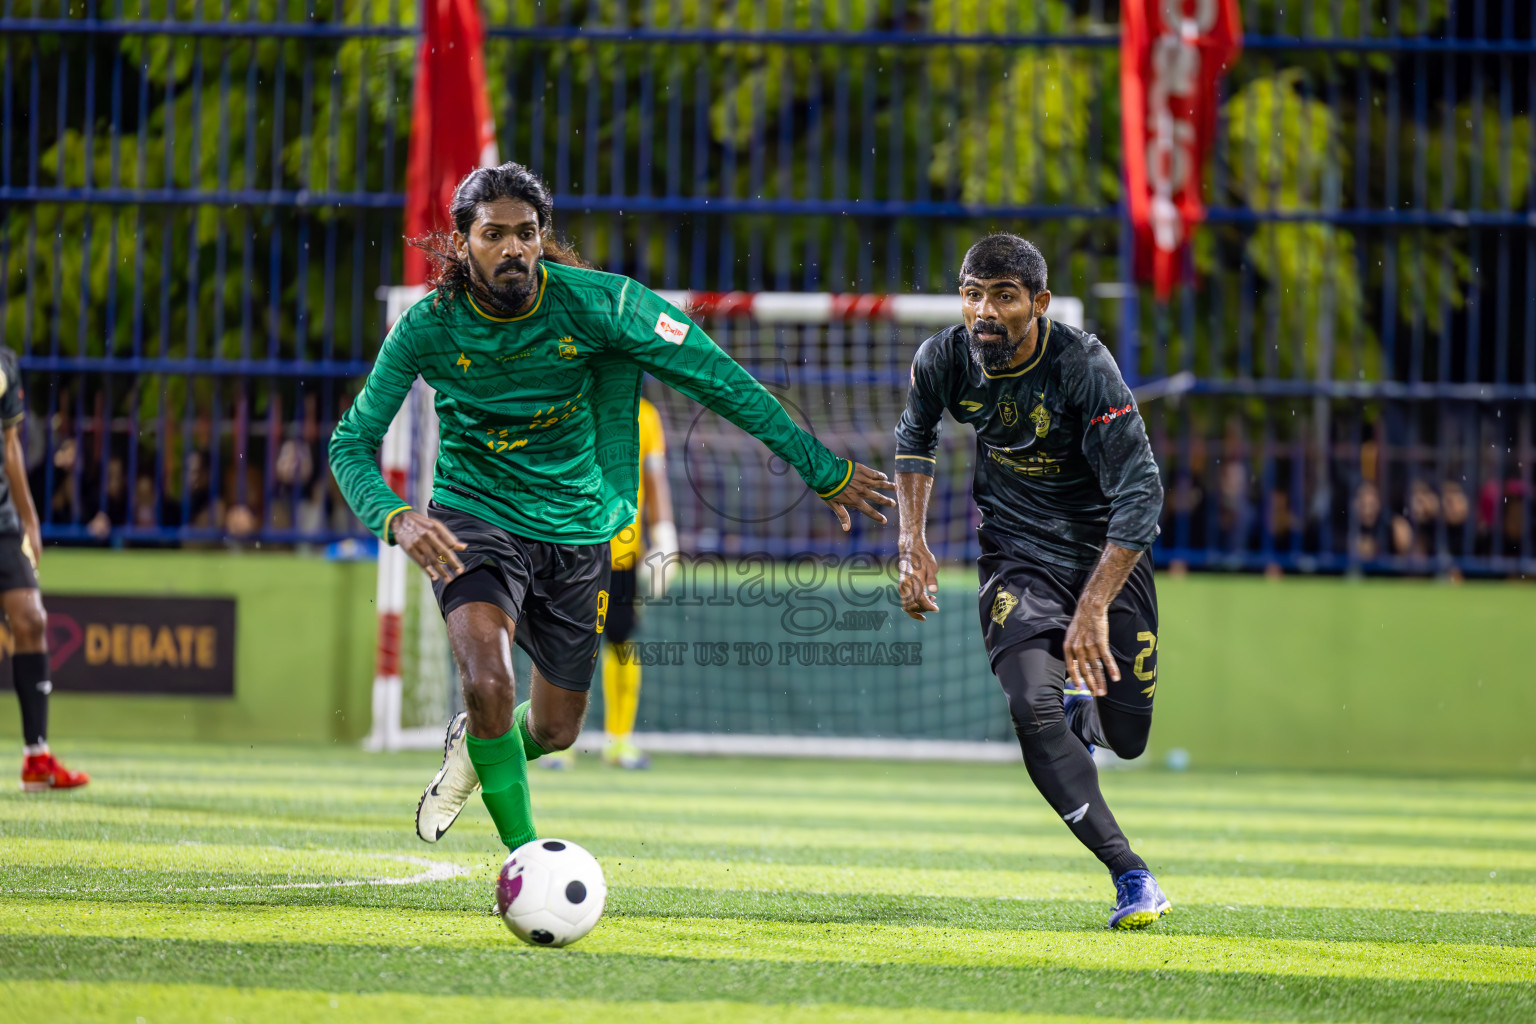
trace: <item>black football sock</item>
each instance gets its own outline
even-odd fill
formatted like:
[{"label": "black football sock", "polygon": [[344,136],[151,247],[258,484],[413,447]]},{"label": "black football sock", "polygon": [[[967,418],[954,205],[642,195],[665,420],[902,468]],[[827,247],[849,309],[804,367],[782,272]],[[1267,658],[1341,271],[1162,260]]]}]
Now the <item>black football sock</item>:
[{"label": "black football sock", "polygon": [[1082,740],[1071,732],[1062,710],[1062,686],[1066,666],[1043,644],[1029,643],[1007,653],[997,666],[996,673],[1008,699],[1025,766],[1035,786],[1082,844],[1097,856],[1114,877],[1147,866],[1133,851],[1103,799],[1094,762]]},{"label": "black football sock", "polygon": [[48,656],[45,652],[18,653],[13,654],[13,682],[19,699],[25,743],[30,746],[46,743],[48,716],[48,702],[51,689]]},{"label": "black football sock", "polygon": [[1085,745],[1110,746],[1105,736],[1099,714],[1097,700],[1077,700],[1066,712],[1065,716],[1070,732],[1081,740]]}]

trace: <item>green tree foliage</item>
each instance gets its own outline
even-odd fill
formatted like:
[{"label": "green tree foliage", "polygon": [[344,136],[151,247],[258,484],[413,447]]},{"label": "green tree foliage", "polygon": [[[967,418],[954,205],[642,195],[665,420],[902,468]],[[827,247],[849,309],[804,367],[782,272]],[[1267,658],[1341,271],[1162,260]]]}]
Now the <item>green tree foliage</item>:
[{"label": "green tree foliage", "polygon": [[[295,210],[218,201],[201,205],[13,205],[4,220],[6,335],[64,353],[287,357],[376,344],[380,326],[373,291],[398,255],[398,213],[352,210],[347,193],[402,190],[415,41],[410,38],[230,38],[155,35],[6,37],[1,43],[24,111],[34,70],[41,85],[38,184],[76,189],[299,194],[313,203]],[[583,194],[661,194],[676,180],[684,194],[847,201],[953,200],[969,205],[1102,207],[1120,201],[1118,55],[1113,47],[857,46],[768,42],[622,44],[596,38],[561,41],[498,37],[487,45],[487,69],[506,156],[538,162],[550,178],[559,133],[572,140],[570,168],[556,186]],[[1331,215],[1359,208],[1513,210],[1525,204],[1532,172],[1530,115],[1501,117],[1497,94],[1431,101],[1420,117],[1405,97],[1410,57],[1298,49],[1245,55],[1230,76],[1211,202],[1286,213],[1288,220],[1200,231],[1196,251],[1201,301],[1234,318],[1246,273],[1259,288],[1257,315],[1279,339],[1270,373],[1361,378],[1382,372],[1374,338],[1383,300],[1437,330],[1464,301],[1471,269],[1458,231],[1437,227],[1368,237]],[[1018,6],[951,1],[658,0],[653,6],[598,0],[567,15],[588,24],[742,30],[1106,33],[1066,0]],[[166,0],[123,11],[123,17],[411,25],[416,5],[392,1]],[[1344,35],[1439,31],[1447,3],[1246,4],[1256,31]],[[1053,233],[1058,253],[1115,252],[1115,223],[1082,221],[1063,224],[882,224],[878,232],[975,231],[994,226]],[[766,259],[795,259],[839,229],[831,220],[738,218],[730,223],[788,236]],[[659,232],[627,236],[598,217],[567,218],[601,262],[619,245],[646,246],[659,263]],[[533,0],[488,0],[487,25],[554,25],[565,8]],[[1232,370],[1234,356],[1215,335],[1200,345],[1211,370]],[[1352,98],[1363,88],[1375,98],[1399,93],[1396,118],[1378,101],[1362,117]],[[83,9],[40,0],[38,17],[80,17]],[[98,80],[89,119],[80,82],[88,59]],[[909,246],[877,247],[875,281],[892,278],[879,263]],[[11,180],[25,180],[27,145],[15,146]],[[1385,170],[1400,165],[1396,196],[1386,195]],[[1370,163],[1360,192],[1356,162],[1363,151]],[[919,283],[934,287],[948,270],[940,267]],[[57,103],[51,82],[75,91]],[[569,96],[569,118],[556,116],[561,96]]]}]

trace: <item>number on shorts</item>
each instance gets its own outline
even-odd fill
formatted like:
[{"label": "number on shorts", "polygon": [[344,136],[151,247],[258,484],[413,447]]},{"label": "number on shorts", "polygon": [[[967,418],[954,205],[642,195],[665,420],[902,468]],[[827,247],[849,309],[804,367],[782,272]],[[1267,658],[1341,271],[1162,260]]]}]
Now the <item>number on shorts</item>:
[{"label": "number on shorts", "polygon": [[1144,663],[1155,651],[1157,643],[1157,638],[1155,634],[1149,631],[1139,631],[1136,639],[1147,644],[1136,656],[1133,667],[1134,674],[1137,679],[1144,682],[1153,680],[1157,674],[1155,665],[1150,671],[1144,670]]},{"label": "number on shorts", "polygon": [[596,633],[601,634],[604,630],[609,601],[609,593],[605,590],[600,590],[598,595],[597,606]]}]

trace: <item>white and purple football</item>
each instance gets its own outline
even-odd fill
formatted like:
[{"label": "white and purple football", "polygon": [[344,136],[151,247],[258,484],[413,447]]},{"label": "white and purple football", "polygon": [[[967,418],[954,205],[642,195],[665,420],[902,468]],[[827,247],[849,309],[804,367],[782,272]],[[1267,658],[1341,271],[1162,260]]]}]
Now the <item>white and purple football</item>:
[{"label": "white and purple football", "polygon": [[603,914],[607,891],[605,877],[597,860],[582,847],[565,839],[538,839],[520,846],[509,855],[501,870],[496,889],[497,908],[508,929],[531,945],[559,947],[574,943],[590,932]]}]

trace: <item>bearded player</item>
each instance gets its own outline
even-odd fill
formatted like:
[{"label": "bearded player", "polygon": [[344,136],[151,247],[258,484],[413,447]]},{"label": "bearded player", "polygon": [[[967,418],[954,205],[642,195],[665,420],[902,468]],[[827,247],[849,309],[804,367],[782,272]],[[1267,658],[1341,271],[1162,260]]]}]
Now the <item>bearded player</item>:
[{"label": "bearded player", "polygon": [[943,411],[975,428],[977,446],[972,495],[981,514],[979,574],[980,621],[990,664],[1004,690],[1030,779],[1079,840],[1106,865],[1117,889],[1110,928],[1146,928],[1171,908],[1169,902],[1120,829],[1101,794],[1090,747],[1104,745],[1125,759],[1142,753],[1149,733],[1157,670],[1157,606],[1149,548],[1157,534],[1163,491],[1142,419],[1110,353],[1093,335],[1048,319],[1047,265],[1035,246],[1017,236],[997,234],[978,241],[963,258],[960,285],[964,322],[926,340],[915,355],[906,407],[896,430],[902,607],[916,620],[936,610],[936,564],[923,535]]},{"label": "bearded player", "polygon": [[[570,747],[580,730],[609,602],[609,541],[633,522],[637,511],[637,416],[642,371],[651,373],[759,438],[828,503],[847,531],[850,507],[884,523],[877,506],[894,506],[885,475],[836,456],[790,419],[776,400],[679,311],[634,280],[585,268],[552,237],[552,203],[543,181],[519,164],[475,170],[459,183],[449,208],[455,231],[420,243],[435,257],[435,291],[411,307],[393,326],[359,395],[338,423],[329,451],[333,472],[351,508],[384,542],[398,544],[431,578],[459,669],[466,710],[448,726],[444,764],[417,806],[417,832],[432,843],[448,830],[477,786],[501,839],[510,850],[536,837],[527,783],[527,760]],[[375,458],[385,432],[417,375],[435,388],[441,435],[431,503],[425,510],[405,505],[386,484]],[[516,704],[511,649],[514,642],[531,656],[530,698]]]},{"label": "bearded player", "polygon": [[30,490],[20,432],[25,410],[20,372],[16,355],[8,348],[0,347],[0,423],[4,430],[3,474],[0,478],[0,603],[9,625],[13,644],[12,663],[13,682],[20,706],[24,746],[21,787],[26,793],[73,788],[89,783],[88,774],[66,768],[51,752],[47,741],[49,700],[52,689],[47,644],[47,622],[35,565],[41,550],[40,524]]}]

